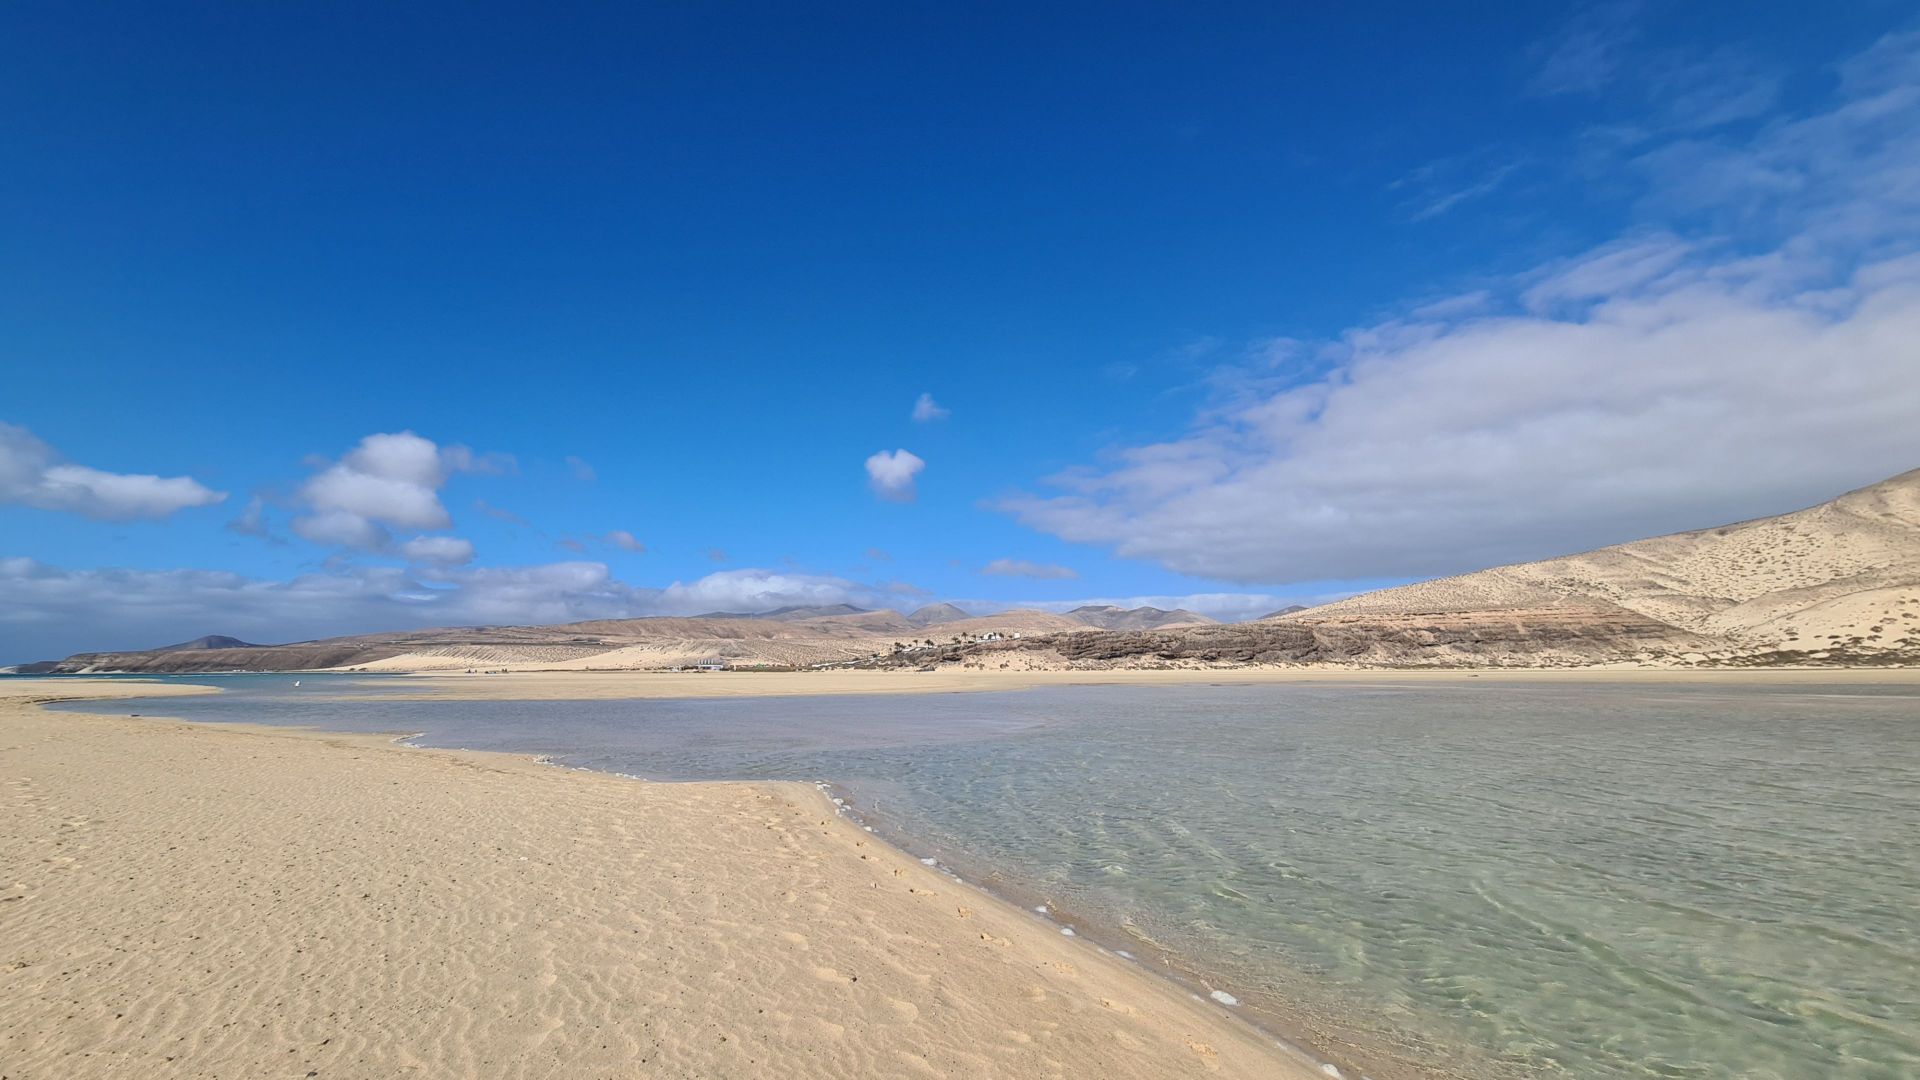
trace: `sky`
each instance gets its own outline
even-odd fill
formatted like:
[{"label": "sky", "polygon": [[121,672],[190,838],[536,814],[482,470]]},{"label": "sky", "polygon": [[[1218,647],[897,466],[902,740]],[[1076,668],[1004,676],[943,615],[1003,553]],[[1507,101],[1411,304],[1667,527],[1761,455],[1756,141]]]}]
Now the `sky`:
[{"label": "sky", "polygon": [[1647,3],[1594,5],[843,5],[829,13],[777,5],[12,4],[0,25],[0,663],[159,645],[211,633],[275,642],[395,628],[757,610],[798,603],[1070,607],[1080,602],[1149,603],[1235,619],[1389,584],[1792,510],[1920,465],[1920,19],[1903,3]]}]

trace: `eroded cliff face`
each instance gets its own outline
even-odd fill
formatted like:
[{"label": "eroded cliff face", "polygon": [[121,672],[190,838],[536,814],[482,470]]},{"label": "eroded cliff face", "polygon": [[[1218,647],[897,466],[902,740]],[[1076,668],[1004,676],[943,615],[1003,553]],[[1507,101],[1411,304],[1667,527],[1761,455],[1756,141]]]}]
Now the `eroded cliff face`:
[{"label": "eroded cliff face", "polygon": [[880,666],[973,665],[991,668],[1010,662],[1022,667],[1146,667],[1160,665],[1300,665],[1327,664],[1407,667],[1574,666],[1624,662],[1659,662],[1706,655],[1722,644],[1621,609],[1561,608],[1439,615],[1351,616],[1319,622],[1289,621],[1031,637],[1010,641],[965,644],[875,661]]}]

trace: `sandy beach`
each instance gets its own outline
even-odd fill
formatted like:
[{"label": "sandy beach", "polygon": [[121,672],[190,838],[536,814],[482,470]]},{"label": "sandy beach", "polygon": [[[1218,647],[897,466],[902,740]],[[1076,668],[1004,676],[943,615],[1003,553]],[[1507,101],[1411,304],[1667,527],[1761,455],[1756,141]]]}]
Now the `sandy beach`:
[{"label": "sandy beach", "polygon": [[1203,686],[1315,682],[1435,685],[1476,682],[1553,683],[1642,683],[1675,682],[1695,684],[1920,683],[1920,668],[1783,668],[1748,670],[1633,667],[1560,669],[1485,669],[1241,668],[999,671],[941,670],[936,671],[868,670],[802,672],[514,671],[483,675],[424,673],[391,679],[392,691],[379,696],[397,699],[460,697],[526,700],[570,700],[992,692],[1016,691],[1051,686]]},{"label": "sandy beach", "polygon": [[[198,692],[194,688],[76,681],[0,684],[0,944],[0,1073],[12,1080],[139,1076],[248,1077],[902,1076],[1027,1077],[1320,1076],[1227,1013],[873,840],[803,784],[650,784],[545,766],[516,756],[402,748],[388,739],[114,716],[47,713],[35,700]],[[474,677],[476,691],[521,696],[550,685],[556,697],[587,693],[580,676]],[[769,676],[738,677],[767,693]]]}]

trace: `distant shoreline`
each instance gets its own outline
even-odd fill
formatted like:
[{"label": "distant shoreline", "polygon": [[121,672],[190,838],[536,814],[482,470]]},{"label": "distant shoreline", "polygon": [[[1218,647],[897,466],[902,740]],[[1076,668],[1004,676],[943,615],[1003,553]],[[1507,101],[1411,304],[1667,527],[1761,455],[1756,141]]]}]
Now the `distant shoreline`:
[{"label": "distant shoreline", "polygon": [[[1749,683],[1870,682],[1920,686],[1920,667],[1838,666],[1701,667],[1443,668],[1314,666],[1298,667],[1047,669],[1016,671],[878,669],[874,670],[693,672],[640,669],[593,670],[526,668],[467,673],[441,669],[364,671],[334,669],[273,671],[119,672],[0,675],[0,679],[88,680],[125,681],[232,677],[339,678],[363,677],[392,684],[391,700],[425,696],[516,697],[527,700],[710,698],[990,692],[1007,692],[1051,686],[1185,686],[1308,683],[1404,682],[1425,685],[1475,681],[1526,683],[1608,682]],[[434,687],[432,692],[407,689],[415,681]]]},{"label": "distant shoreline", "polygon": [[[512,697],[527,700],[694,698],[991,692],[1009,692],[1052,686],[1143,686],[1264,685],[1294,683],[1408,683],[1424,685],[1479,682],[1545,683],[1604,682],[1777,683],[1868,682],[1920,685],[1920,668],[1800,668],[1726,669],[1632,668],[1537,669],[1463,669],[1238,668],[1234,669],[1022,671],[887,671],[678,673],[639,671],[520,671],[489,675],[452,675],[442,672],[408,673],[392,682],[392,696]],[[414,680],[433,687],[432,692],[406,689]]]}]

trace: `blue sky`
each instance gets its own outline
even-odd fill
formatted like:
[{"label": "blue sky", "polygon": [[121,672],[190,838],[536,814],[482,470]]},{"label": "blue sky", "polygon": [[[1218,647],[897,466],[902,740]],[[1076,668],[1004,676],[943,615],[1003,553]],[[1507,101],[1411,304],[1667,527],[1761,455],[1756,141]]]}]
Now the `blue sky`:
[{"label": "blue sky", "polygon": [[1179,599],[1222,615],[1792,508],[1920,464],[1914,337],[1920,38],[1904,5],[1860,1],[1815,11],[1802,4],[1434,5],[924,9],[705,5],[678,13],[604,4],[489,11],[472,6],[13,5],[0,19],[0,424],[0,661],[222,633],[277,640],[432,623],[550,621],[843,599],[862,604]]}]

